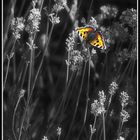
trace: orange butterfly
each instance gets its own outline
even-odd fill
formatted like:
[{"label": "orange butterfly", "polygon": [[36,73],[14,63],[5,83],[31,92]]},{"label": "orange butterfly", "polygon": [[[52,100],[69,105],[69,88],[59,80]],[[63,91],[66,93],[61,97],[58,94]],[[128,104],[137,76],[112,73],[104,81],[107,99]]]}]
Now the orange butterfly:
[{"label": "orange butterfly", "polygon": [[103,35],[102,36],[101,32],[97,31],[92,27],[78,27],[77,29],[76,27],[76,32],[77,30],[79,34],[83,39],[84,40],[89,43],[93,46],[101,49],[105,49],[108,47],[106,47]]}]

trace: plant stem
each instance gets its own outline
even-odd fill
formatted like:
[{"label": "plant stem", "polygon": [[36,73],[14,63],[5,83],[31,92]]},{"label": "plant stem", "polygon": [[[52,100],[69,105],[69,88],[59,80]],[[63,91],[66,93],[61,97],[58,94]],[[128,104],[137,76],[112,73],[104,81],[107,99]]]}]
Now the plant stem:
[{"label": "plant stem", "polygon": [[15,47],[16,40],[14,40],[14,43],[12,48],[10,52],[10,55],[9,56],[7,55],[8,60],[7,65],[6,74],[4,79],[4,83],[3,90],[4,90],[7,79],[8,74],[9,70],[10,63],[12,56],[13,51]]},{"label": "plant stem", "polygon": [[35,86],[36,82],[37,79],[42,66],[45,55],[48,48],[48,47],[51,37],[54,26],[53,24],[51,28],[51,29],[47,43],[46,42],[46,47],[43,54],[41,61],[36,74],[35,78],[33,82],[33,87],[32,85],[31,93],[29,97],[29,101],[31,97]]},{"label": "plant stem", "polygon": [[18,140],[20,140],[20,138],[22,134],[23,125],[26,115],[27,110],[29,105],[29,99],[31,92],[31,85],[32,71],[32,66],[33,52],[33,37],[32,35],[29,39],[30,42],[29,43],[31,48],[29,49],[31,49],[30,56],[30,64],[29,71],[28,84],[28,90],[27,101],[26,106],[24,112],[23,119],[22,120],[20,129],[19,134]]},{"label": "plant stem", "polygon": [[[32,64],[32,48],[31,50],[30,65],[29,71],[28,86],[28,95],[27,102],[24,113],[23,118],[21,124],[19,135],[18,140],[20,140],[20,139],[22,132],[23,125],[26,115],[27,110],[29,105],[30,100],[32,96],[33,90],[38,76],[42,65],[43,63],[44,58],[46,53],[46,51],[48,47],[49,42],[50,40],[54,25],[53,24],[49,35],[48,42],[47,42],[45,50],[42,57],[41,62],[37,71],[37,73],[33,82],[33,84],[32,88],[30,87],[31,83],[30,84],[31,80],[30,82],[31,78]],[[32,46],[33,44],[31,44],[31,48]],[[33,41],[31,42],[33,43]]]},{"label": "plant stem", "polygon": [[4,80],[3,91],[5,88],[5,87],[7,79],[9,68],[10,63],[10,59],[8,55],[8,57],[7,67],[6,74]]},{"label": "plant stem", "polygon": [[[72,76],[71,75],[67,86],[65,87],[65,90],[63,94],[62,100],[59,106],[58,106],[57,112],[55,113],[55,116],[53,118],[52,122],[54,122],[56,118],[58,119],[58,115],[63,113],[67,105],[65,105],[66,95],[71,84],[72,80],[74,76],[74,73],[72,73]],[[49,131],[49,128],[48,128],[46,133]],[[64,105],[65,105],[65,106]],[[65,108],[64,107],[65,107]]]},{"label": "plant stem", "polygon": [[82,90],[83,84],[85,74],[86,66],[86,62],[84,65],[84,70],[83,71],[81,84],[80,88],[77,99],[76,106],[74,112],[73,118],[72,119],[71,124],[66,137],[66,140],[68,139],[70,132],[74,122],[77,111],[78,105],[79,105],[79,101]]},{"label": "plant stem", "polygon": [[15,48],[14,46],[13,54],[14,52],[13,61],[13,83],[15,83],[16,79],[16,59]]},{"label": "plant stem", "polygon": [[7,38],[7,32],[8,34],[9,27],[11,23],[11,21],[14,15],[14,11],[16,2],[16,0],[10,0],[8,9],[10,9],[10,12],[8,13],[10,13],[8,17],[7,16],[6,20],[4,24],[4,28],[2,28],[6,30],[4,30],[3,39],[3,46],[5,47],[6,42]]},{"label": "plant stem", "polygon": [[15,120],[14,122],[15,118],[16,111],[20,102],[21,98],[22,97],[19,97],[15,107],[14,110],[13,116],[12,119],[13,117],[12,122],[12,129],[15,140],[17,140],[17,139],[14,128]]},{"label": "plant stem", "polygon": [[119,83],[117,84],[120,84],[126,73],[126,72],[128,69],[131,63],[131,61],[130,59],[124,71],[120,77]]},{"label": "plant stem", "polygon": [[69,75],[69,62],[70,56],[70,52],[68,50],[68,58],[67,71],[66,80],[66,84],[67,86]]},{"label": "plant stem", "polygon": [[60,135],[58,135],[58,140],[60,140]]},{"label": "plant stem", "polygon": [[[94,133],[93,129],[94,130],[95,130],[95,126],[97,118],[97,116],[95,116],[95,118],[94,122],[90,136],[89,140],[92,140],[92,137]],[[93,132],[92,133],[92,131],[93,131]]]},{"label": "plant stem", "polygon": [[[78,138],[79,139],[85,124],[87,115],[88,104],[89,100],[89,93],[90,79],[90,66],[91,56],[90,58],[89,56],[88,66],[88,79],[87,86],[86,99],[86,105],[85,109],[84,118],[83,124],[80,131]],[[88,53],[88,55],[90,56],[90,51],[88,50],[89,55]]]},{"label": "plant stem", "polygon": [[118,135],[118,139],[120,137],[122,129],[123,123],[121,120],[119,124]]},{"label": "plant stem", "polygon": [[25,70],[24,71],[22,79],[21,87],[20,88],[22,89],[24,83],[27,70],[28,66],[28,62],[26,62]]},{"label": "plant stem", "polygon": [[103,132],[104,140],[106,140],[106,136],[105,131],[106,133],[105,126],[105,117],[103,112]]}]

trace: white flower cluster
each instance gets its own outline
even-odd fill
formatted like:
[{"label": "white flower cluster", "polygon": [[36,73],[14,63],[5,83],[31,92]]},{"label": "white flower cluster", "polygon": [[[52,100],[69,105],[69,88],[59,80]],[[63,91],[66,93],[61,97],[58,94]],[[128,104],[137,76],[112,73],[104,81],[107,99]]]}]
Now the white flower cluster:
[{"label": "white flower cluster", "polygon": [[130,9],[128,9],[122,12],[122,16],[121,14],[120,19],[123,24],[127,24],[131,27],[135,28],[137,23],[137,10],[132,8]]},{"label": "white flower cluster", "polygon": [[101,114],[106,112],[104,104],[106,100],[106,97],[103,90],[101,91],[99,91],[99,102],[98,100],[94,100],[94,101],[91,105],[91,113],[95,115],[96,116],[100,115]]},{"label": "white flower cluster", "polygon": [[21,35],[20,32],[24,30],[25,24],[24,26],[25,19],[24,21],[23,17],[16,17],[18,18],[13,18],[11,22],[11,29],[15,38],[18,39],[20,39]]},{"label": "white flower cluster", "polygon": [[115,19],[116,15],[117,17],[118,11],[117,7],[109,5],[104,5],[100,7],[101,13],[102,15],[103,13],[103,18],[109,18],[114,17]]},{"label": "white flower cluster", "polygon": [[56,16],[58,15],[54,13],[50,13],[52,14],[49,14],[49,20],[50,20],[52,24],[56,24],[60,23],[60,17]]},{"label": "white flower cluster", "polygon": [[48,140],[47,136],[45,136],[41,139],[44,140]]},{"label": "white flower cluster", "polygon": [[109,93],[110,95],[114,95],[116,91],[118,88],[118,84],[117,83],[113,81],[110,85],[109,88]]},{"label": "white flower cluster", "polygon": [[116,140],[125,140],[125,138],[121,136],[120,135],[119,139]]},{"label": "white flower cluster", "polygon": [[39,31],[39,26],[41,18],[41,15],[39,9],[35,8],[34,8],[30,10],[30,13],[27,20],[27,24],[26,28],[25,28],[28,33],[31,34],[32,34]]},{"label": "white flower cluster", "polygon": [[122,120],[122,122],[124,122],[128,121],[128,119],[130,116],[128,112],[124,110],[122,110],[120,115]]},{"label": "white flower cluster", "polygon": [[123,124],[124,122],[128,121],[128,119],[130,116],[128,112],[124,109],[128,104],[129,97],[127,93],[127,92],[122,91],[120,96],[122,109],[120,114],[122,121]]},{"label": "white flower cluster", "polygon": [[77,37],[77,33],[74,31],[71,32],[73,33],[70,33],[68,38],[66,39],[67,51],[69,51],[73,50],[75,43],[75,38]]},{"label": "white flower cluster", "polygon": [[59,126],[57,129],[57,135],[60,136],[61,134],[61,130],[62,130]]},{"label": "white flower cluster", "polygon": [[96,19],[92,17],[91,16],[89,23],[87,24],[91,26],[95,29],[97,29],[99,26],[97,23]]},{"label": "white flower cluster", "polygon": [[126,107],[128,103],[129,97],[127,93],[127,92],[122,91],[120,94],[122,94],[120,96],[122,108]]}]

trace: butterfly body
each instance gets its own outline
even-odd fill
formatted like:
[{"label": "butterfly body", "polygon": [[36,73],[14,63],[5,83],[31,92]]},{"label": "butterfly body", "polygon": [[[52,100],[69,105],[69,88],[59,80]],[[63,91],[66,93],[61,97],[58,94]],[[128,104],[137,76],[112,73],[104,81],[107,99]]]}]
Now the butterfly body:
[{"label": "butterfly body", "polygon": [[79,34],[83,39],[84,40],[88,43],[94,47],[96,47],[102,49],[106,49],[106,47],[103,35],[102,34],[100,31],[98,31],[92,27],[80,27],[75,30],[78,31]]}]

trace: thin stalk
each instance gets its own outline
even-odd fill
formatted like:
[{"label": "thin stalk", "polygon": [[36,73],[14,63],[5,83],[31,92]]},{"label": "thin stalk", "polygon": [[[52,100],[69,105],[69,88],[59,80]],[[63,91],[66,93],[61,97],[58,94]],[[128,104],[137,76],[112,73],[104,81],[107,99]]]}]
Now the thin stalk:
[{"label": "thin stalk", "polygon": [[[66,107],[66,105],[64,106],[66,98],[66,95],[71,83],[74,76],[74,73],[72,73],[72,77],[71,75],[68,83],[68,84],[65,89],[62,100],[59,106],[58,107],[57,112],[56,112],[54,117],[52,121],[53,122],[54,122],[56,117],[57,119],[59,114],[61,111],[61,115]],[[46,133],[50,130],[48,128]],[[65,107],[65,108],[64,109],[64,107]]]},{"label": "thin stalk", "polygon": [[10,60],[12,60],[8,57],[10,56],[8,56],[7,68],[6,73],[4,80],[3,91],[5,88],[6,83],[9,70]]},{"label": "thin stalk", "polygon": [[28,66],[28,62],[26,62],[25,70],[24,71],[22,79],[21,88],[22,89],[24,83],[27,70]]},{"label": "thin stalk", "polygon": [[17,139],[14,128],[15,120],[16,111],[20,102],[21,98],[22,97],[19,97],[15,107],[14,110],[13,116],[12,119],[13,117],[12,122],[12,129],[15,140],[17,140]]},{"label": "thin stalk", "polygon": [[119,123],[118,134],[118,138],[119,138],[122,130],[123,122],[124,121],[120,121]]},{"label": "thin stalk", "polygon": [[70,56],[70,52],[68,50],[68,58],[67,71],[66,80],[66,84],[67,86],[69,75],[69,62]]},{"label": "thin stalk", "polygon": [[104,140],[106,140],[106,136],[105,131],[106,133],[105,124],[105,117],[103,112],[103,134]]},{"label": "thin stalk", "polygon": [[91,13],[91,9],[93,4],[93,0],[92,0],[90,4],[90,6],[88,12],[88,21],[89,23],[89,19],[91,15],[90,11]]},{"label": "thin stalk", "polygon": [[40,12],[41,11],[43,6],[44,0],[42,0],[40,8]]},{"label": "thin stalk", "polygon": [[9,70],[10,63],[13,53],[13,51],[15,47],[16,40],[15,40],[12,48],[10,54],[10,56],[7,55],[8,60],[7,65],[6,74],[4,79],[4,83],[3,90],[4,90],[7,79],[8,74]]},{"label": "thin stalk", "polygon": [[18,140],[20,140],[21,135],[22,133],[23,125],[26,115],[27,103],[26,105],[22,119],[21,124],[21,126],[19,132]]},{"label": "thin stalk", "polygon": [[86,62],[84,65],[84,70],[83,71],[81,84],[80,88],[77,99],[76,106],[74,112],[73,118],[72,119],[71,124],[66,137],[66,140],[68,139],[70,132],[74,122],[77,111],[78,106],[79,104],[79,100],[81,95],[83,84],[85,74],[86,66]]},{"label": "thin stalk", "polygon": [[134,61],[132,65],[132,70],[131,75],[131,79],[133,79],[134,72],[135,64],[135,60],[132,61]]},{"label": "thin stalk", "polygon": [[[68,85],[67,84],[66,89],[63,95],[62,103],[61,114],[63,114],[63,113],[66,108],[66,100],[69,88],[70,85]],[[70,79],[72,82],[73,79],[74,76],[75,78],[75,73],[77,74],[78,72],[76,70],[76,72],[72,73],[72,75]],[[67,102],[68,104],[68,99]],[[69,83],[71,83],[70,81]],[[72,84],[73,84],[74,83],[72,83]]]},{"label": "thin stalk", "polygon": [[29,99],[31,92],[31,85],[32,71],[32,66],[33,52],[33,47],[32,49],[33,45],[33,39],[34,38],[30,37],[31,41],[30,39],[30,46],[31,44],[30,48],[31,46],[30,60],[29,74],[28,81],[28,89],[27,102],[24,112],[23,119],[22,120],[20,129],[19,134],[18,140],[20,140],[21,134],[22,136],[22,131],[24,122],[26,115],[27,110],[29,105]]},{"label": "thin stalk", "polygon": [[14,53],[13,60],[13,83],[15,83],[16,79],[16,58],[15,54],[16,56],[15,51],[15,46],[13,52]]},{"label": "thin stalk", "polygon": [[10,9],[10,14],[6,19],[4,26],[5,32],[4,30],[3,41],[3,45],[5,48],[5,44],[7,39],[7,34],[11,23],[11,19],[12,19],[14,15],[14,11],[16,2],[16,0],[10,0],[10,3],[8,9]]},{"label": "thin stalk", "polygon": [[92,137],[94,133],[96,123],[97,117],[96,115],[95,117],[94,124],[93,125],[90,136],[89,140],[92,140]]},{"label": "thin stalk", "polygon": [[[78,72],[77,73],[74,80],[73,85],[75,86],[72,86],[72,88],[69,94],[69,96],[71,96],[71,95],[73,92],[73,90],[76,85]],[[70,97],[69,98],[66,103],[65,108],[66,110],[70,99]]]},{"label": "thin stalk", "polygon": [[60,135],[58,135],[58,140],[60,140]]},{"label": "thin stalk", "polygon": [[25,4],[25,0],[23,0],[21,5],[20,10],[18,14],[18,16],[19,18],[23,10]]},{"label": "thin stalk", "polygon": [[[33,61],[33,45],[36,35],[36,34],[35,34],[30,37],[31,41],[30,39],[31,42],[30,43],[31,47],[30,45],[31,48],[30,61],[29,73],[28,84],[28,96],[27,94],[28,98],[27,96],[27,101],[24,112],[22,120],[20,129],[19,133],[18,140],[20,140],[21,134],[22,136],[22,131],[24,122],[26,115],[26,114],[29,104],[32,93],[31,84],[32,73],[32,69],[33,63],[32,65]],[[40,11],[42,10],[42,7],[44,0],[42,0]],[[25,73],[26,75],[26,70]],[[27,64],[26,66],[28,66]],[[45,51],[44,52],[45,54]],[[22,84],[23,86],[23,83]]]},{"label": "thin stalk", "polygon": [[[84,118],[83,124],[80,131],[78,138],[79,139],[85,124],[87,115],[88,104],[89,100],[89,93],[90,79],[90,65],[91,57],[89,57],[89,60],[88,65],[89,63],[88,68],[88,79],[87,86],[86,99],[86,105],[85,109]],[[89,55],[90,55],[89,49],[88,51]]]},{"label": "thin stalk", "polygon": [[108,115],[109,109],[112,99],[112,96],[114,95],[111,94],[109,99],[106,111],[105,120],[107,116]]},{"label": "thin stalk", "polygon": [[31,86],[32,72],[32,68],[33,64],[32,66],[33,58],[33,47],[32,49],[33,45],[33,40],[31,40],[31,47],[30,60],[30,64],[29,71],[28,84],[28,99],[30,95]]},{"label": "thin stalk", "polygon": [[124,77],[124,75],[125,75],[127,70],[129,67],[131,63],[131,61],[130,59],[123,73],[120,77],[119,84],[121,82]]},{"label": "thin stalk", "polygon": [[31,86],[30,80],[31,76],[32,64],[32,50],[31,50],[30,65],[29,72],[28,87],[28,95],[27,102],[24,113],[23,118],[21,124],[19,135],[18,140],[20,140],[20,139],[22,132],[23,125],[26,115],[27,110],[29,105],[30,100],[32,96],[33,90],[38,76],[42,65],[43,63],[44,58],[46,53],[47,48],[50,40],[54,25],[52,25],[52,26],[48,40],[45,50],[42,57],[41,62],[38,69],[37,73],[33,82],[33,85],[31,89],[30,84]]},{"label": "thin stalk", "polygon": [[55,25],[52,25],[49,36],[46,46],[46,47],[43,54],[41,61],[39,66],[34,80],[33,83],[30,96],[29,97],[29,101],[31,97],[35,86],[36,82],[37,79],[42,66],[45,55],[48,48],[48,47],[51,37],[54,26]]}]

